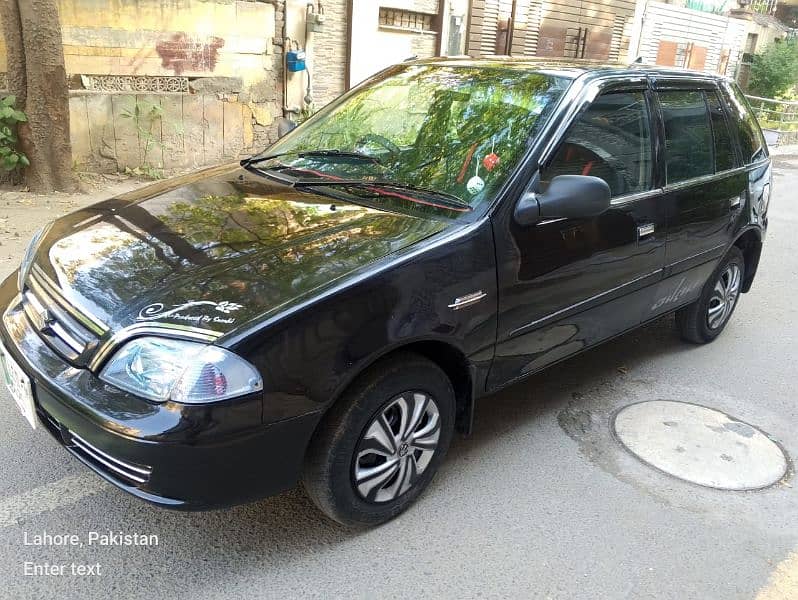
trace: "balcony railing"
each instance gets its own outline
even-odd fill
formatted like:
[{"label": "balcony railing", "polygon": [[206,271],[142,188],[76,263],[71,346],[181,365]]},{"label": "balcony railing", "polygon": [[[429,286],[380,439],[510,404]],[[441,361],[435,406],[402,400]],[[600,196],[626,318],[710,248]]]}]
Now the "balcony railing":
[{"label": "balcony railing", "polygon": [[798,101],[784,101],[754,96],[746,96],[753,109],[762,128],[769,146],[775,147],[779,145],[798,144]]}]

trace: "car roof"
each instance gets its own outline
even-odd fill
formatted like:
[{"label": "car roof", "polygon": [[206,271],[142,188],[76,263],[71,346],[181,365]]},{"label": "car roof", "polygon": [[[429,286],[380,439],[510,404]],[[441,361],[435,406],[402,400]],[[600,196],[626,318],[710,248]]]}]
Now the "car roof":
[{"label": "car roof", "polygon": [[573,78],[588,74],[598,77],[609,76],[617,77],[627,75],[632,76],[649,75],[662,78],[668,77],[691,78],[700,81],[714,80],[723,81],[729,79],[722,75],[674,67],[666,67],[641,63],[624,64],[618,63],[608,63],[592,60],[562,59],[527,57],[490,56],[479,58],[467,57],[443,57],[407,60],[407,64],[424,64],[446,66],[462,66],[478,68],[501,67],[544,72],[562,77]]}]

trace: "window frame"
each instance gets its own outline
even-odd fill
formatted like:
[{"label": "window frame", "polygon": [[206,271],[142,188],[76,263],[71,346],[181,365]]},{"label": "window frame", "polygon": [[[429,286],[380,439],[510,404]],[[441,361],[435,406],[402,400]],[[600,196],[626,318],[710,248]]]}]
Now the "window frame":
[{"label": "window frame", "polygon": [[551,149],[547,158],[539,167],[537,179],[539,179],[557,156],[561,147],[567,140],[568,132],[600,98],[611,94],[628,93],[642,93],[645,109],[647,114],[646,125],[648,129],[648,139],[650,148],[649,173],[649,189],[631,192],[611,197],[611,205],[623,204],[635,200],[644,198],[654,194],[661,193],[659,166],[660,162],[659,133],[657,126],[657,116],[651,95],[652,91],[648,81],[642,82],[627,82],[611,81],[605,83],[592,99],[584,104],[579,111],[572,116],[555,145]]}]

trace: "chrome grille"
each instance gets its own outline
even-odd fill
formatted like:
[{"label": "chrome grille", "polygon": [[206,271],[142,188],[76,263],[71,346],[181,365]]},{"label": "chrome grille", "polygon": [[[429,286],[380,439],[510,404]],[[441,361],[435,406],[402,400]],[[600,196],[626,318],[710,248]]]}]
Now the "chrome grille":
[{"label": "chrome grille", "polygon": [[87,350],[94,345],[104,330],[95,320],[81,313],[66,301],[56,287],[40,269],[34,266],[25,283],[22,295],[24,311],[31,324],[50,347],[63,357],[75,363],[82,363]]},{"label": "chrome grille", "polygon": [[71,449],[82,458],[113,477],[127,484],[138,485],[144,484],[150,479],[152,468],[127,462],[114,457],[107,453],[100,450],[79,436],[74,433],[70,432]]}]

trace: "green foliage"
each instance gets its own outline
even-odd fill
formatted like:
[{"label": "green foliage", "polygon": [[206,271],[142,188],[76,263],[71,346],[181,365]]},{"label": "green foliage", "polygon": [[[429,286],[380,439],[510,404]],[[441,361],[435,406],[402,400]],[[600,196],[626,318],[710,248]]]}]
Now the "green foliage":
[{"label": "green foliage", "polygon": [[0,99],[0,168],[6,171],[12,171],[30,164],[28,158],[18,148],[17,125],[28,120],[24,112],[15,108],[16,100],[15,96],[7,96]]},{"label": "green foliage", "polygon": [[772,43],[760,54],[754,55],[749,83],[749,92],[754,95],[770,98],[784,97],[789,94],[791,90],[798,82],[798,40],[793,39]]},{"label": "green foliage", "polygon": [[131,119],[137,131],[139,139],[143,144],[142,164],[134,169],[126,169],[127,173],[138,176],[143,176],[150,179],[161,179],[163,175],[163,168],[161,164],[155,165],[151,164],[148,157],[151,150],[156,147],[162,147],[161,141],[155,136],[154,131],[156,124],[160,125],[164,112],[160,104],[141,101],[137,101],[132,110],[122,110],[120,114],[121,118]]}]

